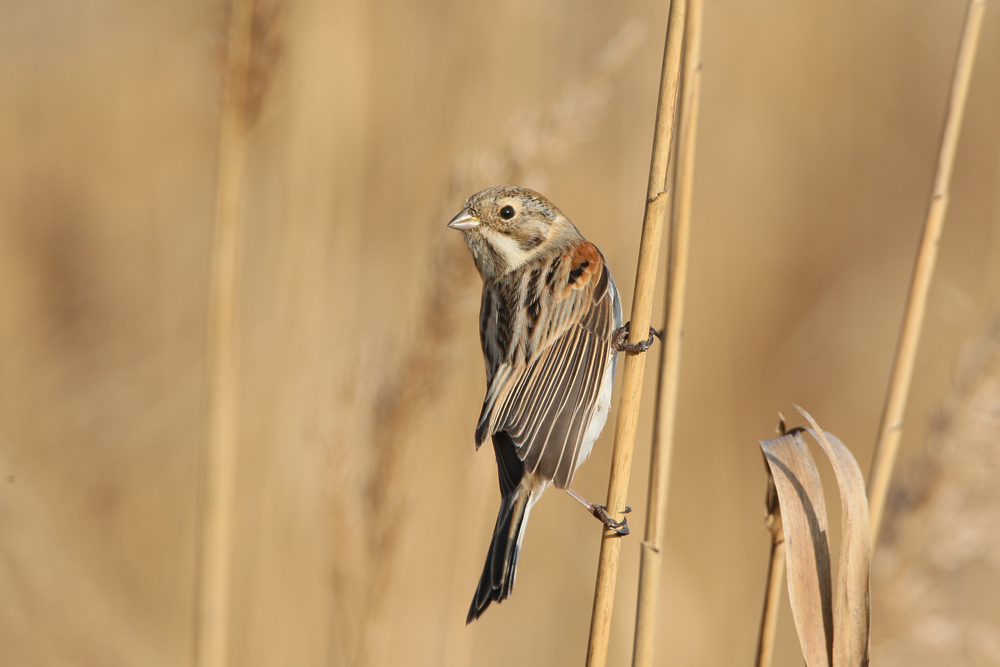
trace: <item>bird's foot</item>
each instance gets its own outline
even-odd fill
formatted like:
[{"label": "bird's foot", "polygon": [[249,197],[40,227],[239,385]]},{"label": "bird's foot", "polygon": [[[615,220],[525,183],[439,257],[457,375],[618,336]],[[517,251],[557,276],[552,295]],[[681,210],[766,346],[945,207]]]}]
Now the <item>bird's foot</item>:
[{"label": "bird's foot", "polygon": [[612,350],[616,351],[624,351],[630,353],[638,353],[647,351],[652,344],[654,337],[660,338],[662,334],[652,327],[649,328],[650,334],[647,340],[634,343],[627,342],[629,331],[630,323],[627,323],[615,331],[612,337]]},{"label": "bird's foot", "polygon": [[[605,527],[620,536],[625,536],[629,534],[629,528],[627,524],[627,518],[624,518],[620,521],[614,521],[604,506],[594,505],[591,513],[597,518],[602,521]],[[626,506],[622,513],[623,514],[631,512],[631,508]]]},{"label": "bird's foot", "polygon": [[[614,521],[605,507],[591,503],[570,488],[566,488],[565,492],[583,505],[590,513],[601,521],[607,529],[611,530],[621,537],[629,534],[629,530],[625,517],[620,521]],[[631,508],[627,506],[621,511],[622,515],[631,512]]]}]

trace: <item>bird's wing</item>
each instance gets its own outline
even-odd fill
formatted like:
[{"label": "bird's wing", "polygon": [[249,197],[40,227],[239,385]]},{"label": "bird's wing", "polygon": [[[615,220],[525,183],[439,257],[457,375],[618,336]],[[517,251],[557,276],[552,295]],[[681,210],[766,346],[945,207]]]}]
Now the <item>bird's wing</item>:
[{"label": "bird's wing", "polygon": [[533,331],[532,343],[521,362],[516,354],[509,355],[510,361],[495,364],[476,435],[477,446],[494,433],[505,432],[516,447],[525,471],[553,481],[560,489],[568,486],[575,471],[582,442],[594,413],[608,366],[612,361],[611,342],[615,321],[615,290],[603,257],[594,245],[583,241],[552,276],[551,300],[544,303]]}]

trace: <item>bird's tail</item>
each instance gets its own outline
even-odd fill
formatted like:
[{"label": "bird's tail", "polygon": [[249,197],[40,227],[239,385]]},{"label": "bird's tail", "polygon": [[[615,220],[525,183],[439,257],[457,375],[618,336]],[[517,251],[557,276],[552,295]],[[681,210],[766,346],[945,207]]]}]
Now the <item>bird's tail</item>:
[{"label": "bird's tail", "polygon": [[518,558],[530,510],[534,500],[529,489],[519,484],[508,496],[503,497],[483,572],[467,617],[467,624],[477,619],[493,601],[500,602],[510,596],[514,583]]}]

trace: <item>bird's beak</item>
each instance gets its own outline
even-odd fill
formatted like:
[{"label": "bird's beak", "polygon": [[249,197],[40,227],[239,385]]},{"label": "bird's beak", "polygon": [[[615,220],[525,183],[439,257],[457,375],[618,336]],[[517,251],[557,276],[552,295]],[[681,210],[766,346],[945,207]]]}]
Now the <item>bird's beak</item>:
[{"label": "bird's beak", "polygon": [[454,229],[462,231],[467,231],[479,226],[480,220],[476,217],[467,208],[464,209],[449,222],[447,226]]}]

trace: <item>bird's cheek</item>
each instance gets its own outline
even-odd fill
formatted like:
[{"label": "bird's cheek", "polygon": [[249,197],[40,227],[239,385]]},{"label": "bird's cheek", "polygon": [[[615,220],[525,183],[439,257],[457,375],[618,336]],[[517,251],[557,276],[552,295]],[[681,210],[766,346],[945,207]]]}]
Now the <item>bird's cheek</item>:
[{"label": "bird's cheek", "polygon": [[530,258],[530,254],[524,250],[516,239],[508,235],[491,231],[484,235],[486,241],[503,261],[510,270],[516,268],[527,262]]}]

